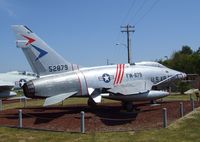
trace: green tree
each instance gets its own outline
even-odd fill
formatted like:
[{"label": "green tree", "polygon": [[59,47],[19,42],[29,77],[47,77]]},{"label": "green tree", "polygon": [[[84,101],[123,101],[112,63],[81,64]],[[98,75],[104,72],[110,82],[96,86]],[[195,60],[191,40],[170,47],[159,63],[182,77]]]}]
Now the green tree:
[{"label": "green tree", "polygon": [[[172,69],[173,69],[184,72],[188,74],[199,74],[200,76],[200,47],[195,51],[192,50],[190,46],[184,45],[186,46],[182,46],[182,49],[179,51],[174,52],[169,59],[162,61],[164,60],[160,60],[159,62],[164,65]],[[176,83],[177,85],[177,89],[182,93],[187,90],[191,88],[191,85],[189,83],[180,81]]]},{"label": "green tree", "polygon": [[180,51],[174,52],[170,58],[166,60],[162,61],[160,61],[160,63],[170,68],[187,73],[188,74],[199,74],[200,76],[200,47],[197,51],[193,51],[190,46],[184,45],[186,46],[182,46],[182,49]]},{"label": "green tree", "polygon": [[184,45],[186,46],[182,46],[182,51],[181,49],[180,53],[183,54],[191,55],[193,52],[190,46]]}]

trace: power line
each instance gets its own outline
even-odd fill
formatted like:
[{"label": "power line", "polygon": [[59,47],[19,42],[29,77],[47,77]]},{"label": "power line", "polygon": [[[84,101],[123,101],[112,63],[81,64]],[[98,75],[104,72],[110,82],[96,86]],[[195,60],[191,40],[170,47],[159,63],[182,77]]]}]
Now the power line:
[{"label": "power line", "polygon": [[147,2],[147,0],[144,0],[140,6],[135,13],[134,15],[133,13],[133,18],[136,18],[139,13],[143,8]]},{"label": "power line", "polygon": [[160,0],[155,0],[154,2],[148,10],[142,15],[140,19],[138,19],[135,23],[135,25],[141,22],[144,18],[145,17],[147,16],[156,5]]},{"label": "power line", "polygon": [[[123,25],[124,23],[128,18],[129,17],[132,10],[135,5],[137,0],[132,0],[132,2],[130,4],[129,10],[128,8],[126,15],[122,18],[120,25]],[[118,34],[117,32],[116,41],[118,41],[120,36],[120,31]]]},{"label": "power line", "polygon": [[[136,3],[140,1],[134,0],[133,0],[125,16],[122,21],[122,25],[125,20],[129,19],[127,18],[131,19],[133,19],[133,18],[131,18],[132,16],[130,18],[129,17],[131,12],[133,12],[133,13],[133,17],[135,18],[135,22],[134,25],[135,25],[141,22],[151,11],[159,1],[160,0],[150,1],[153,2],[151,6],[149,2],[148,6],[150,6],[150,8],[145,11],[146,10],[142,10],[144,11],[144,14],[139,17],[138,14],[141,13],[142,9],[144,9],[145,5],[147,5],[148,0],[144,0],[142,1],[140,0],[141,3]],[[122,27],[120,28],[124,28],[127,30],[125,31],[121,31],[123,32],[127,32],[127,41],[128,57],[128,63],[131,63],[131,41],[130,36],[128,31],[132,28],[130,28],[128,29],[127,27],[131,26],[129,25],[126,26],[120,26]],[[117,42],[120,34],[119,33],[116,39],[117,39]],[[138,5],[139,7],[138,9],[137,6],[137,4],[139,4],[141,5]],[[135,10],[133,11],[133,9],[135,6]],[[132,22],[129,20],[129,24],[130,23]],[[133,31],[135,30],[131,31],[131,32],[135,32]],[[131,27],[134,28],[134,26]],[[138,17],[138,21],[137,19]]]},{"label": "power line", "polygon": [[134,6],[136,2],[136,0],[133,0],[128,10],[121,23],[122,24],[126,21],[130,14],[130,13]]}]

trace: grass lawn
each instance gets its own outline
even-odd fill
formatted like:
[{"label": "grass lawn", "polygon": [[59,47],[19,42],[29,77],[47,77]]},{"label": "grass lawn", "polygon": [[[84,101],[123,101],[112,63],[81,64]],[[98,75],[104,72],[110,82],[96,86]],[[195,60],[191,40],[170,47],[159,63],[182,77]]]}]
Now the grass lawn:
[{"label": "grass lawn", "polygon": [[[170,95],[162,99],[165,100],[179,100],[177,101],[181,100],[185,101],[190,100],[190,95],[188,95],[177,93],[171,93]],[[196,97],[193,93],[191,96],[192,99],[196,101]]]}]

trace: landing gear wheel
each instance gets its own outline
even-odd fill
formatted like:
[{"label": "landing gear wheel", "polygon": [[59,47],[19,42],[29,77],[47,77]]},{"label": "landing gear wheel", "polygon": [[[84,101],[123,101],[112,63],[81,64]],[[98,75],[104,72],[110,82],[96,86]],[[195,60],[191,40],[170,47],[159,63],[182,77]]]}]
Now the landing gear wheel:
[{"label": "landing gear wheel", "polygon": [[132,103],[127,103],[126,108],[126,109],[128,112],[132,112],[134,109],[134,107]]},{"label": "landing gear wheel", "polygon": [[151,99],[150,104],[156,104],[156,100],[152,100]]},{"label": "landing gear wheel", "polygon": [[151,100],[150,102],[150,106],[156,106],[161,105],[157,103],[156,100]]},{"label": "landing gear wheel", "polygon": [[135,108],[133,104],[131,103],[133,102],[122,102],[122,104],[123,108],[129,112],[131,112],[135,110]]}]

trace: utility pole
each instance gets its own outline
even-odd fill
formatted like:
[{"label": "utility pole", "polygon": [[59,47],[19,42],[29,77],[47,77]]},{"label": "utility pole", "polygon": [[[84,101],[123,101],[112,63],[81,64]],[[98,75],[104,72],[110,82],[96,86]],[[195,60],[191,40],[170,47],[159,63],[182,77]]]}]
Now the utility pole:
[{"label": "utility pole", "polygon": [[123,26],[121,26],[122,30],[121,31],[122,33],[125,32],[127,33],[127,43],[128,57],[128,63],[131,64],[132,63],[131,60],[132,59],[131,54],[132,56],[131,51],[131,43],[130,32],[134,32],[136,30],[133,30],[134,26],[132,26],[128,24],[129,25]]},{"label": "utility pole", "polygon": [[109,59],[106,60],[107,64],[108,66],[109,64]]}]

